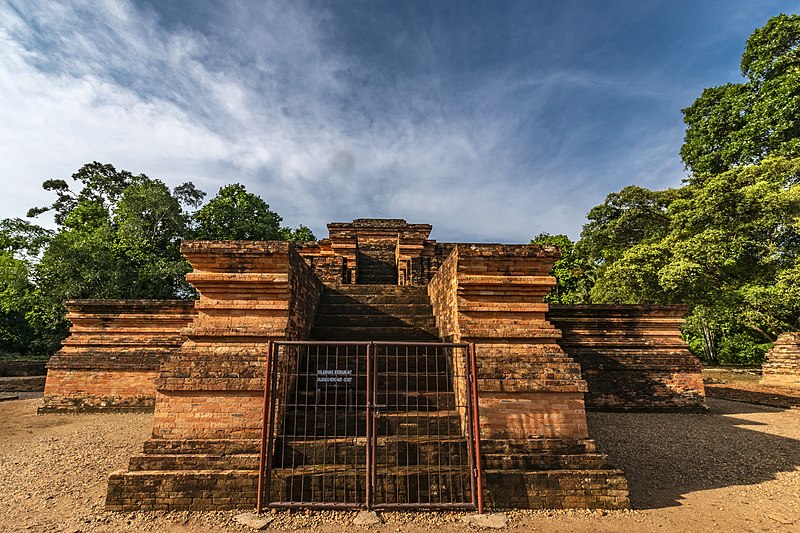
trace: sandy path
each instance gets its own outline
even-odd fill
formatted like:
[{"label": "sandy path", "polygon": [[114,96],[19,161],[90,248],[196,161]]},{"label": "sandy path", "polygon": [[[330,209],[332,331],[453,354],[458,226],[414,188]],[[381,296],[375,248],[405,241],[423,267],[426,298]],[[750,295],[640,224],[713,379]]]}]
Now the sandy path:
[{"label": "sandy path", "polygon": [[[603,513],[584,511],[511,511],[509,529],[521,531],[625,532],[680,531],[800,531],[800,412],[712,399],[709,415],[589,413],[590,425],[599,444],[628,475],[635,510]],[[172,531],[177,532],[248,531],[233,521],[234,513],[110,513],[103,510],[107,473],[125,466],[130,455],[138,451],[149,432],[151,415],[35,415],[40,399],[0,402],[0,531]],[[469,530],[457,521],[458,513],[380,513],[386,524],[374,531],[444,532]],[[349,525],[353,513],[302,513],[289,516],[281,511],[269,529],[275,531],[308,530],[339,533],[359,529]]]}]

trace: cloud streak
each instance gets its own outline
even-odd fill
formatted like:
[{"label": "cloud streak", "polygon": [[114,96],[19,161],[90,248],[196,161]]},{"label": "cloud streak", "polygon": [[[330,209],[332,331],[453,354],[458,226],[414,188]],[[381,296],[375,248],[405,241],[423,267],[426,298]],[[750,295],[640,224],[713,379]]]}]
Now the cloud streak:
[{"label": "cloud streak", "polygon": [[[530,42],[558,43],[560,28],[548,29],[549,20],[539,20],[529,34],[517,32],[507,21],[483,20],[483,13],[454,26],[455,15],[439,7],[423,9],[342,5],[280,1],[225,4],[225,11],[189,2],[182,18],[153,6],[123,2],[11,2],[0,5],[0,181],[8,192],[0,198],[1,216],[21,216],[28,207],[49,203],[40,181],[50,177],[65,177],[94,159],[176,184],[189,179],[213,195],[220,186],[237,181],[264,197],[289,225],[306,224],[323,237],[325,222],[372,216],[402,217],[414,222],[432,222],[438,240],[526,241],[540,231],[567,232],[576,238],[585,213],[608,193],[634,181],[656,187],[677,184],[683,174],[677,154],[681,136],[679,102],[691,90],[663,85],[664,77],[653,73],[631,79],[584,58],[600,61],[601,51],[569,55],[588,43],[572,35],[557,61],[549,62],[546,51],[530,51]],[[510,37],[501,39],[490,32],[495,23],[509,30]],[[464,35],[469,28],[481,30],[473,40]]]}]

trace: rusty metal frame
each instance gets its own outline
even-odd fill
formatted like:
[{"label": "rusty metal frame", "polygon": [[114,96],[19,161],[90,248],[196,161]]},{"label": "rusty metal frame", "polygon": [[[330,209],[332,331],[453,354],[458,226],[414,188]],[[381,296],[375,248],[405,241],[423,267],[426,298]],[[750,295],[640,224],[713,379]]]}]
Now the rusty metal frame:
[{"label": "rusty metal frame", "polygon": [[[384,341],[367,342],[341,341],[328,342],[306,341],[269,341],[265,371],[264,399],[259,463],[257,513],[268,507],[341,509],[346,508],[425,509],[474,509],[483,513],[483,480],[480,453],[480,429],[475,345],[464,343],[396,342]],[[335,358],[335,367],[339,364],[340,350],[344,350],[344,359],[355,356],[355,373],[350,374],[356,393],[354,403],[345,402],[346,408],[353,409],[357,423],[353,426],[352,445],[360,441],[361,424],[358,420],[360,409],[364,414],[364,497],[341,502],[336,501],[336,473],[330,474],[333,478],[333,501],[324,501],[326,474],[322,474],[319,482],[323,499],[314,502],[314,487],[310,487],[312,495],[310,501],[302,500],[305,488],[301,485],[301,500],[270,501],[276,449],[276,412],[281,408],[284,425],[290,405],[294,410],[293,444],[298,436],[307,437],[309,417],[313,416],[314,442],[321,438],[326,442],[329,423],[328,404],[322,407],[324,435],[317,435],[319,403],[315,403],[312,415],[308,413],[311,375],[310,364],[312,356],[316,366],[324,356],[327,369],[331,353]],[[407,456],[406,472],[401,471],[399,445],[405,442],[407,455],[411,440],[404,441],[396,434],[397,456],[394,501],[388,501],[389,497],[375,498],[379,471],[389,480],[390,461],[387,447],[385,464],[381,465],[378,459],[379,425],[380,410],[388,405],[390,395],[395,394],[398,429],[403,412],[407,425],[411,425],[409,399],[412,395],[409,383],[410,362],[414,360],[416,387],[422,374],[426,388],[433,378],[437,390],[421,392],[415,388],[417,413],[417,447],[423,442],[423,437],[431,436],[438,463],[438,470],[424,463],[412,463]],[[456,478],[468,470],[469,477],[469,501],[444,501],[441,488],[444,475],[442,467],[443,439],[441,418],[445,418],[447,430],[448,461],[452,460],[451,442],[466,438],[466,464],[461,464],[461,470],[456,470]],[[452,415],[436,414],[436,434],[430,434],[428,428],[422,436],[419,429],[420,420],[419,411],[423,395],[428,416],[430,412],[429,396],[435,395],[436,406],[433,411],[439,411],[440,394],[446,395],[453,392],[453,408],[458,413],[460,408],[464,409],[463,433],[451,433]],[[279,352],[281,347],[296,347],[295,375],[283,374],[283,384],[278,384],[279,366]],[[417,466],[417,501],[402,501],[399,487],[401,478],[405,480],[407,493],[411,484],[409,470]],[[340,406],[338,400],[341,390],[334,390],[333,420],[335,429],[332,436],[334,461],[338,461],[336,439],[339,434],[335,428]],[[392,348],[396,358],[395,389],[390,388],[389,363]],[[425,473],[428,484],[425,490],[429,500],[421,502],[422,466],[429,466],[433,469]],[[434,474],[439,478],[439,501],[431,501],[432,481]],[[358,403],[359,381],[360,377],[366,377],[363,391],[365,400],[362,406]],[[404,392],[400,390],[401,373],[399,369],[404,355],[406,387]],[[284,433],[280,460],[283,467],[286,460],[286,443],[290,438]],[[304,407],[302,433],[297,433],[298,407]],[[380,377],[384,378],[384,406],[378,403]],[[439,390],[440,370],[444,371],[449,389]],[[319,368],[315,367],[315,399],[319,402]],[[455,389],[457,379],[464,398],[463,406],[457,402]],[[365,374],[359,374],[358,362],[362,356],[360,350],[365,352]],[[385,444],[391,440],[388,420],[383,420]],[[428,373],[430,351],[434,353],[435,374]],[[292,484],[290,492],[294,493],[295,459],[291,457],[291,474]],[[399,411],[401,393],[405,395],[406,411]],[[301,374],[301,353],[306,354],[305,373]],[[386,367],[381,372],[377,364],[382,353]],[[290,393],[288,379],[295,379],[295,390]],[[449,366],[443,370],[439,368],[440,359],[444,359]],[[450,494],[452,499],[453,471],[450,471]],[[463,375],[454,371],[456,363],[463,368]],[[354,478],[355,493],[358,493],[358,473]],[[304,405],[298,402],[301,391],[306,401]],[[306,440],[303,440],[303,457],[307,455]],[[357,471],[357,456],[354,455],[352,467]],[[425,370],[420,374],[419,363],[424,360]],[[464,358],[457,362],[455,353],[462,353]],[[294,394],[295,403],[289,403],[289,394]],[[358,454],[358,449],[354,448],[344,452]],[[301,383],[305,383],[305,391],[297,390]],[[283,388],[283,396],[279,398],[278,387]],[[429,416],[422,421],[426,424],[432,423]],[[325,393],[327,403],[328,387],[326,382]],[[347,423],[345,419],[344,430],[347,437]],[[318,454],[320,449],[312,449],[313,454]],[[324,456],[330,451],[326,448],[323,452]],[[288,369],[288,359],[283,365]],[[298,474],[303,481],[304,473]],[[346,471],[342,476],[350,476]],[[460,452],[456,451],[461,462]]]}]

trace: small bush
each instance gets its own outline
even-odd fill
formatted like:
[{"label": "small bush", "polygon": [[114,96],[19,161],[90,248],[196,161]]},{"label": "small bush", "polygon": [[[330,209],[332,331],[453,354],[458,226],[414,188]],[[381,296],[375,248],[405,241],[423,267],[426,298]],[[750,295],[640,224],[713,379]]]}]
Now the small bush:
[{"label": "small bush", "polygon": [[760,343],[749,334],[745,332],[739,332],[722,337],[719,343],[717,353],[720,364],[737,365],[758,366],[762,364],[765,358],[765,355],[771,346],[771,343]]}]

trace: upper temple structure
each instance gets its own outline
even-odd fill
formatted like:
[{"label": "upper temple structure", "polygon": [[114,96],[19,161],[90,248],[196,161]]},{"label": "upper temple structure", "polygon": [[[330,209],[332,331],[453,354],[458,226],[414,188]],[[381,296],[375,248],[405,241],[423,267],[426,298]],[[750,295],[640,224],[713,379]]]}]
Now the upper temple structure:
[{"label": "upper temple structure", "polygon": [[626,477],[595,446],[587,427],[585,409],[642,410],[705,410],[701,368],[679,335],[685,309],[679,306],[547,305],[543,300],[555,283],[550,271],[560,252],[553,246],[435,242],[429,238],[432,226],[398,219],[361,219],[328,225],[329,238],[309,243],[241,241],[188,241],[180,248],[194,269],[186,278],[199,292],[198,301],[88,300],[66,302],[73,327],[60,352],[50,360],[43,411],[153,410],[153,434],[126,469],[110,476],[106,507],[113,510],[229,509],[255,506],[417,508],[531,507],[536,508],[625,508],[629,503]]}]

